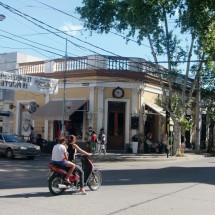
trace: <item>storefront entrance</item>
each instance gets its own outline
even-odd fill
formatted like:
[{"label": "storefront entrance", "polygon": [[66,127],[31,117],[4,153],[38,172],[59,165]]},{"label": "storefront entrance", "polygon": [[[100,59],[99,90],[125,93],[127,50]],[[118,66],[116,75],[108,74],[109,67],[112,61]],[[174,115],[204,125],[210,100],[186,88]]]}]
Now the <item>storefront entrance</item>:
[{"label": "storefront entrance", "polygon": [[108,102],[108,121],[107,140],[107,149],[110,150],[124,150],[125,134],[125,102]]}]

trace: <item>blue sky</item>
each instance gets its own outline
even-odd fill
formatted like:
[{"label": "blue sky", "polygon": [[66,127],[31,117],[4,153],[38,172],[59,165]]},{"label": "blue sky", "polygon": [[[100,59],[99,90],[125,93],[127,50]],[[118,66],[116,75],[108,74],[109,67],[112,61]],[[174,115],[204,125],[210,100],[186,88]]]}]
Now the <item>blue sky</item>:
[{"label": "blue sky", "polygon": [[[73,37],[71,37],[61,34],[62,39],[36,26],[30,22],[0,6],[0,14],[4,14],[6,17],[5,21],[0,22],[0,53],[15,52],[16,51],[40,57],[44,59],[53,59],[65,55],[65,39],[67,36],[68,42],[68,56],[82,56],[95,54],[94,52],[99,54],[112,55],[111,53],[121,56],[128,57],[137,57],[144,58],[148,60],[151,59],[150,50],[145,41],[145,45],[140,46],[133,42],[132,41],[127,44],[123,38],[112,33],[107,35],[103,34],[91,33],[83,29],[83,23],[79,20],[79,16],[75,11],[76,6],[80,6],[82,2],[81,0],[48,0],[44,1],[40,0],[2,0],[0,2],[41,21],[42,22],[60,30],[69,31]],[[48,7],[40,3],[41,2],[72,15],[69,16]],[[50,51],[49,53],[43,50],[37,49],[37,47]],[[13,40],[18,40],[26,44],[19,43],[19,42]],[[48,46],[49,47],[44,47],[38,43]],[[29,44],[36,46],[32,48]],[[22,40],[22,38],[26,39],[31,41]],[[102,48],[100,49],[96,48],[95,46]],[[20,38],[16,37],[17,36],[22,37]],[[87,44],[85,43],[93,44],[91,45]],[[78,40],[74,38],[75,36]]]}]

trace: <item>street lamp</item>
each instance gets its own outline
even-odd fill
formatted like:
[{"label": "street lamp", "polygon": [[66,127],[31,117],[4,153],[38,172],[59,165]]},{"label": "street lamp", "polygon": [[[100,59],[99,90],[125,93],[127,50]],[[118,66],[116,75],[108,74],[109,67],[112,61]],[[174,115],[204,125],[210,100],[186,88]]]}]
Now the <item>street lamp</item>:
[{"label": "street lamp", "polygon": [[1,14],[0,15],[0,21],[2,21],[7,17],[5,15]]},{"label": "street lamp", "polygon": [[173,137],[172,133],[173,135],[173,127],[174,129],[173,124],[170,124],[170,133],[171,131],[170,135],[170,139],[171,151],[171,156],[172,158],[173,150],[173,145],[172,147],[173,142],[172,139]]}]

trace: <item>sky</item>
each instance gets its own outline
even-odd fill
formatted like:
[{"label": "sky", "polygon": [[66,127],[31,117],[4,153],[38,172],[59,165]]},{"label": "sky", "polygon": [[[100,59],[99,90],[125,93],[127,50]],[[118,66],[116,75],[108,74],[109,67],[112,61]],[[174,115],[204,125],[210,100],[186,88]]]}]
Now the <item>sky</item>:
[{"label": "sky", "polygon": [[[113,30],[108,34],[98,34],[95,32],[91,32],[83,27],[83,23],[80,19],[80,15],[75,10],[77,6],[82,6],[82,0],[17,0],[0,0],[0,14],[4,14],[6,18],[0,22],[0,53],[20,52],[38,57],[44,60],[50,60],[65,57],[66,53],[68,57],[77,57],[91,55],[103,55],[144,58],[144,59],[150,61],[154,61],[152,57],[150,48],[147,41],[143,41],[143,45],[138,45],[135,38],[134,38],[127,43],[124,38],[125,34]],[[166,58],[158,58],[158,61],[166,61]],[[167,68],[167,64],[163,63],[161,65]],[[33,21],[40,25],[40,27],[35,25]],[[65,31],[68,35],[59,32]],[[8,10],[8,7],[13,10],[12,11]],[[17,15],[16,12],[21,15],[22,16]]]},{"label": "sky", "polygon": [[[144,58],[148,60],[151,59],[150,50],[147,44],[139,46],[136,42],[131,41],[127,44],[123,38],[124,34],[115,32],[107,35],[103,34],[91,33],[90,31],[83,28],[83,24],[80,20],[79,13],[75,12],[75,8],[82,5],[82,0],[48,0],[44,1],[40,0],[4,0],[0,2],[17,10],[23,14],[27,14],[29,16],[23,15],[26,17],[30,16],[36,19],[45,24],[52,26],[54,29],[49,28],[45,25],[40,24],[45,28],[47,28],[54,32],[61,31],[67,31],[71,36],[60,34],[57,36],[37,26],[16,14],[6,9],[0,5],[0,14],[7,16],[4,20],[0,22],[0,53],[19,52],[25,53],[45,59],[53,59],[65,56],[66,50],[66,37],[67,39],[67,55],[73,57],[90,55],[94,54],[115,55],[126,57],[133,57]],[[46,4],[59,10],[65,12],[63,13],[40,3]],[[115,33],[119,34],[120,36],[116,35]],[[65,13],[70,15],[63,14]]]}]

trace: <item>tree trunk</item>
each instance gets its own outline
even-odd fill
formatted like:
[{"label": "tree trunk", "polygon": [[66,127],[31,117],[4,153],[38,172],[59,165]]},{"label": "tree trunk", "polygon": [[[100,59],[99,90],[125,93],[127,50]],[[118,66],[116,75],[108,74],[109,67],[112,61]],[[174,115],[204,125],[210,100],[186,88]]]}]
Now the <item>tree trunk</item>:
[{"label": "tree trunk", "polygon": [[173,148],[174,146],[173,154],[176,155],[180,155],[181,153],[181,149],[180,151],[181,145],[181,127],[180,123],[179,123],[176,121],[174,121],[174,128],[173,137],[174,141]]}]

